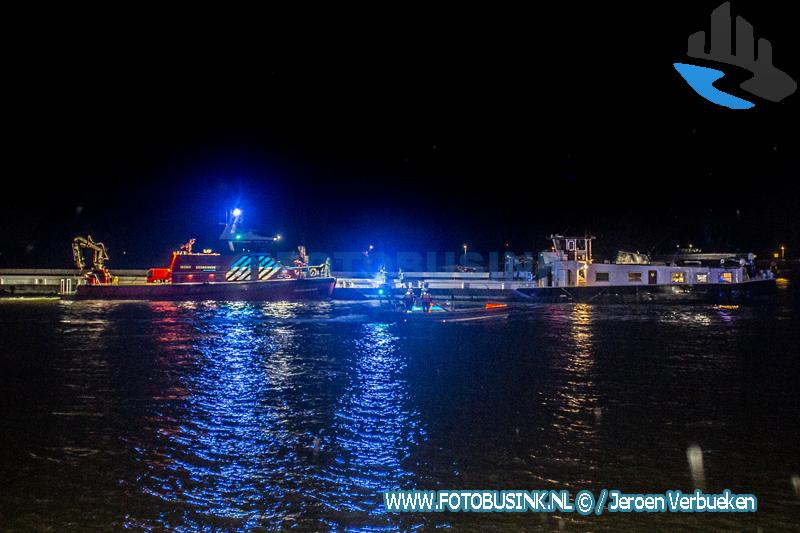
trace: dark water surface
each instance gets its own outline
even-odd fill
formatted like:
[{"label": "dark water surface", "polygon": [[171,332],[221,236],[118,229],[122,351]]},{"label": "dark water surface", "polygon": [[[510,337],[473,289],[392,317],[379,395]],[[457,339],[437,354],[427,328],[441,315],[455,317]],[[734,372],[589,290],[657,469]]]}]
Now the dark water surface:
[{"label": "dark water surface", "polygon": [[[371,322],[359,305],[333,302],[314,304],[0,302],[0,530],[224,529],[385,530],[444,527],[475,531],[498,530],[790,530],[800,524],[800,501],[790,479],[800,473],[800,306],[794,288],[784,283],[777,303],[759,307],[545,305],[534,308],[525,320],[461,324],[391,324]],[[566,515],[454,513],[387,515],[379,493],[394,488],[571,489],[616,488],[633,493],[695,488],[686,453],[691,444],[703,449],[705,488],[757,494],[760,508],[755,515]]]}]

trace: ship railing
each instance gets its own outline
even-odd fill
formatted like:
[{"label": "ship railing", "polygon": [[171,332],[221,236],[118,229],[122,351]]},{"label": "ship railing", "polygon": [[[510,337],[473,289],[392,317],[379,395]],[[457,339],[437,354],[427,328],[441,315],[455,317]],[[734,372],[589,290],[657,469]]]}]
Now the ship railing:
[{"label": "ship railing", "polygon": [[328,259],[326,262],[319,265],[306,265],[295,267],[285,267],[285,270],[291,271],[296,278],[323,278],[331,276],[330,269],[330,262]]},{"label": "ship railing", "polygon": [[60,280],[59,295],[67,295],[74,294],[78,283],[73,283],[73,279],[69,278],[62,278]]}]

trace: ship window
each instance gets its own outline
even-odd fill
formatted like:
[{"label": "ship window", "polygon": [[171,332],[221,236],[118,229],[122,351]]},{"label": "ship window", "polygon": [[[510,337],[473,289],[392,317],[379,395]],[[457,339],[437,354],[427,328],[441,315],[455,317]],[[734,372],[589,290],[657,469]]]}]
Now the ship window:
[{"label": "ship window", "polygon": [[703,272],[701,273],[697,273],[696,276],[696,282],[699,283],[707,283],[708,281],[708,274],[707,272]]},{"label": "ship window", "polygon": [[721,272],[719,275],[719,282],[722,283],[732,283],[733,281],[733,276],[731,272]]},{"label": "ship window", "polygon": [[672,283],[685,283],[685,272],[672,272],[671,275],[671,279]]},{"label": "ship window", "polygon": [[608,282],[609,280],[609,273],[607,272],[596,272],[595,280],[598,282]]},{"label": "ship window", "polygon": [[628,275],[628,281],[631,282],[641,282],[642,280],[642,273],[640,272],[629,272]]}]

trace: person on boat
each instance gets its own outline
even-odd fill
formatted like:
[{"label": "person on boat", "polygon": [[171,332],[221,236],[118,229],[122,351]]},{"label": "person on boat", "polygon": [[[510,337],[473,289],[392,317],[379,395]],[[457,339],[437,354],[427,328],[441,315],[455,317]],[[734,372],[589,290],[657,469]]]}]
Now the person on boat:
[{"label": "person on boat", "polygon": [[411,311],[414,305],[415,297],[411,289],[409,288],[404,295],[402,301],[404,307],[406,311]]},{"label": "person on boat", "polygon": [[756,279],[756,266],[755,261],[756,255],[752,253],[748,253],[747,260],[747,266],[748,274],[751,279]]},{"label": "person on boat", "polygon": [[430,293],[426,289],[421,296],[421,300],[423,312],[429,313],[431,308],[432,300]]}]

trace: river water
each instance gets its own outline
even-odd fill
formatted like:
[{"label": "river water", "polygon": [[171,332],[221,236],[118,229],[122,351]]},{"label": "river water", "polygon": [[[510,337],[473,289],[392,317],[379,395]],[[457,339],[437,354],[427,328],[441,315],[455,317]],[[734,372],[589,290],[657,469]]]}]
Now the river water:
[{"label": "river water", "polygon": [[[302,304],[3,301],[0,308],[0,530],[275,530],[378,530],[451,528],[470,531],[543,530],[789,530],[800,524],[798,476],[800,472],[800,303],[796,288],[784,280],[776,302],[758,307],[558,304],[533,307],[524,317],[483,323],[417,324],[375,322],[360,304],[336,302]],[[385,513],[380,492],[389,489],[618,489],[629,492],[691,491],[696,487],[756,494],[759,510],[753,515],[606,514],[584,518],[576,514]],[[690,468],[686,451],[696,445],[702,454],[702,468]]]}]

